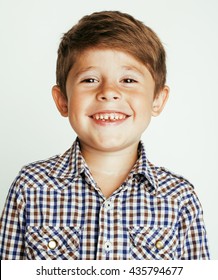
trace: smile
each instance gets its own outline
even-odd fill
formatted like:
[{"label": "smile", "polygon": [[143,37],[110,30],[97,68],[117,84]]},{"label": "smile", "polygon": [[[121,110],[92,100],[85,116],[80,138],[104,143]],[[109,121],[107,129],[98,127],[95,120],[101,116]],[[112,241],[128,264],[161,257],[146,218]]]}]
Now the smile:
[{"label": "smile", "polygon": [[112,113],[97,113],[91,116],[94,120],[107,121],[112,121],[112,122],[126,119],[129,116],[125,115],[127,114],[114,112]]}]

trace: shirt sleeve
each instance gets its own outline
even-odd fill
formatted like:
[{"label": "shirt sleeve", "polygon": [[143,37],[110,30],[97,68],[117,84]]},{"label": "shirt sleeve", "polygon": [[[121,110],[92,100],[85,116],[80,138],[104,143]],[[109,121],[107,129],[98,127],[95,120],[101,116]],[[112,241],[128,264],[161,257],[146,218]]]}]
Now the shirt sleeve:
[{"label": "shirt sleeve", "polygon": [[178,255],[178,259],[185,260],[206,260],[211,258],[209,253],[207,236],[203,218],[203,212],[202,207],[194,191],[192,194],[188,194],[188,200],[182,208],[180,212],[179,222],[178,224],[179,228],[178,232],[179,236],[178,238],[179,240]]},{"label": "shirt sleeve", "polygon": [[3,260],[7,260],[24,259],[24,246],[25,224],[25,209],[24,200],[20,188],[20,179],[19,175],[12,185],[9,191],[4,208],[2,214],[0,222],[0,258]]}]

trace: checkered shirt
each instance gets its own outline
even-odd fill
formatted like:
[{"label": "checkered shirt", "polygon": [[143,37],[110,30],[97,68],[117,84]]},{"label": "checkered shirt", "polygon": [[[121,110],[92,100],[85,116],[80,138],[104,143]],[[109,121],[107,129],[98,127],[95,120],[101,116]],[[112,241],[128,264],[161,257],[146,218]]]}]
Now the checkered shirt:
[{"label": "checkered shirt", "polygon": [[106,199],[94,180],[80,150],[78,138],[69,150],[60,156],[56,156],[44,161],[39,161],[28,165],[23,168],[11,186],[1,218],[0,243],[1,259],[23,259],[46,260],[50,259],[65,260],[69,259],[76,260],[82,259],[113,260],[141,259],[152,260],[189,259],[209,259],[209,255],[205,228],[202,213],[202,209],[193,187],[187,180],[170,172],[164,168],[156,167],[147,160],[143,144],[139,144],[139,156],[137,161],[126,180],[110,197]]}]

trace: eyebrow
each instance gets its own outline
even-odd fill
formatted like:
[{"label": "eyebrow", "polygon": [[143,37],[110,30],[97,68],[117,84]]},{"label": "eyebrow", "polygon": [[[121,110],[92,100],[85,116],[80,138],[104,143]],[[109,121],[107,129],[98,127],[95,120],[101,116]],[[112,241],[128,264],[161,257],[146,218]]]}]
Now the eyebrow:
[{"label": "eyebrow", "polygon": [[[143,76],[144,76],[144,74],[139,68],[132,65],[125,65],[121,67],[125,70],[132,71],[133,71],[138,73]],[[148,70],[147,67],[146,69]]]},{"label": "eyebrow", "polygon": [[77,77],[83,73],[93,69],[97,69],[95,68],[97,67],[91,66],[84,68],[80,70],[75,73],[75,77]]},{"label": "eyebrow", "polygon": [[[129,71],[133,71],[138,73],[142,76],[144,76],[144,74],[139,68],[132,65],[125,65],[121,66],[121,70],[122,69]],[[83,67],[80,71],[79,69],[75,74],[75,77],[77,77],[83,73],[88,71],[90,70],[94,70],[98,68],[97,66],[89,66],[84,68]],[[146,68],[148,72],[150,71]]]}]

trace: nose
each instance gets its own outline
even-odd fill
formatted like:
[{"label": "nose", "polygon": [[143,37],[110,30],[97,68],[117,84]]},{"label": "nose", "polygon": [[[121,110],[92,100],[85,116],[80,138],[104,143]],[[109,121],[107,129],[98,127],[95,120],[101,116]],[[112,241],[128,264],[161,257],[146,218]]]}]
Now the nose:
[{"label": "nose", "polygon": [[98,94],[97,95],[97,100],[102,101],[117,101],[121,99],[121,94],[116,86],[112,85],[108,85],[108,84],[106,85],[102,85],[102,86]]}]

